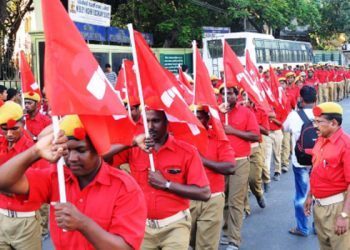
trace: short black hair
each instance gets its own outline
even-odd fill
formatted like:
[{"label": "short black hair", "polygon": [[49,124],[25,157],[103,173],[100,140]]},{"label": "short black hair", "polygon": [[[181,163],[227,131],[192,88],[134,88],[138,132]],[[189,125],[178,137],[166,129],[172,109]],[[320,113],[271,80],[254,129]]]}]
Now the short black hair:
[{"label": "short black hair", "polygon": [[111,65],[108,63],[106,63],[105,66],[105,68],[111,68]]},{"label": "short black hair", "polygon": [[[227,89],[233,89],[234,92],[237,97],[239,94],[239,90],[235,87],[227,87]],[[223,92],[225,88],[221,88],[220,90],[220,94],[223,94]]]},{"label": "short black hair", "polygon": [[3,94],[4,91],[8,89],[3,85],[0,85],[0,94]]},{"label": "short black hair", "polygon": [[335,120],[336,120],[339,126],[342,124],[342,115],[338,113],[326,113],[328,114],[323,114],[323,116],[324,116],[326,120],[330,121],[334,119]]},{"label": "short black hair", "polygon": [[300,89],[300,95],[303,101],[307,104],[311,104],[316,102],[317,97],[317,93],[315,88],[311,86],[306,86],[308,85],[304,86]]},{"label": "short black hair", "polygon": [[17,90],[13,88],[9,88],[7,91],[8,96],[7,94],[7,100],[11,100],[14,96],[16,96],[18,92]]},{"label": "short black hair", "polygon": [[180,67],[182,67],[182,71],[186,71],[188,69],[188,65],[184,64]]},{"label": "short black hair", "polygon": [[262,69],[263,69],[263,65],[262,67],[261,65],[257,68]]}]

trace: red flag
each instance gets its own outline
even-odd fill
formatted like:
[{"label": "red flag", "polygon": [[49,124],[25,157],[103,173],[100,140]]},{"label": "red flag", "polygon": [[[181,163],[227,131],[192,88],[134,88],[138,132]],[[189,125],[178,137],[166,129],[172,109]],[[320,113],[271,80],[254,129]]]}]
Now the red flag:
[{"label": "red flag", "polygon": [[248,72],[243,66],[239,60],[234,52],[225,40],[224,47],[224,59],[223,57],[224,65],[224,70],[227,87],[235,86],[237,84],[243,88],[247,92],[249,97],[256,105],[260,105],[265,111],[269,110],[269,105],[264,97],[263,92],[259,87],[259,83],[253,80]]},{"label": "red flag", "polygon": [[22,91],[23,93],[30,92],[34,92],[38,93],[41,97],[41,92],[39,86],[35,80],[34,76],[28,63],[26,59],[25,55],[23,51],[21,51],[20,54],[20,69],[21,75]]},{"label": "red flag", "polygon": [[164,68],[164,70],[167,74],[169,78],[178,90],[185,101],[187,105],[191,105],[193,102],[193,94],[192,85],[190,90],[185,84],[184,84],[176,78],[174,74],[168,70]]},{"label": "red flag", "polygon": [[181,66],[179,64],[178,71],[178,80],[183,84],[190,90],[191,90],[192,92],[193,88],[191,84],[187,79],[182,70]]},{"label": "red flag", "polygon": [[211,116],[211,123],[216,134],[219,140],[228,140],[222,125],[219,114],[218,106],[215,95],[207,68],[204,63],[202,59],[199,51],[197,46],[194,51],[196,57],[195,64],[195,74],[194,78],[195,82],[194,88],[195,96],[194,104],[199,105],[205,105],[209,107],[209,112]]},{"label": "red flag", "polygon": [[128,115],[121,101],[117,96],[115,90],[108,80],[87,46],[83,38],[70,18],[59,0],[43,0],[42,2],[45,37],[45,75],[46,91],[53,115],[60,115],[75,114],[79,115],[88,134],[97,150],[100,154],[109,150],[111,144],[116,143],[130,144],[133,138],[134,124],[128,117]]},{"label": "red flag", "polygon": [[136,77],[133,67],[134,67],[133,61],[125,59],[119,72],[117,82],[115,89],[121,93],[121,98],[124,100],[126,97],[126,93],[128,93],[128,98],[131,106],[137,105],[140,104],[138,92],[137,88]]},{"label": "red flag", "polygon": [[272,91],[279,105],[275,107],[276,111],[279,112],[281,112],[285,118],[288,114],[290,110],[290,106],[288,105],[288,101],[287,97],[284,92],[282,87],[280,84],[272,66],[270,66],[269,72],[270,76],[271,86]]},{"label": "red flag", "polygon": [[139,70],[145,103],[150,109],[163,110],[166,114],[169,121],[169,129],[176,138],[182,139],[196,146],[201,152],[205,152],[207,145],[207,134],[204,127],[192,113],[173,81],[169,77],[166,71],[162,67],[142,36],[140,32],[134,31],[135,47],[138,63]]}]

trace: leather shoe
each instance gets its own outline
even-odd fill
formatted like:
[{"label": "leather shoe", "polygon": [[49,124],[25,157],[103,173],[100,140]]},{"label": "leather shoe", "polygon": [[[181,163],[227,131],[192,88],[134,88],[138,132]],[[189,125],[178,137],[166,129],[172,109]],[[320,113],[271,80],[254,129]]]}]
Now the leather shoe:
[{"label": "leather shoe", "polygon": [[265,200],[264,196],[260,196],[262,197],[257,197],[257,202],[260,208],[265,208],[266,206]]}]

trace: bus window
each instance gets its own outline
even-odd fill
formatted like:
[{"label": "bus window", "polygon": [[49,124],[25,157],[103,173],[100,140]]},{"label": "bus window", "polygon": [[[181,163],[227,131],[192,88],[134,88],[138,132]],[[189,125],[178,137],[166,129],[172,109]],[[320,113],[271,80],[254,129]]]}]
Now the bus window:
[{"label": "bus window", "polygon": [[220,39],[216,39],[218,40],[209,40],[207,43],[207,45],[210,57],[213,58],[219,58],[223,56],[222,49],[222,40]]},{"label": "bus window", "polygon": [[238,57],[241,57],[245,55],[246,42],[246,38],[229,38],[225,40],[230,46],[234,52],[235,52]]},{"label": "bus window", "polygon": [[264,57],[264,53],[263,49],[259,48],[256,48],[256,57],[257,63],[263,63],[265,62]]}]

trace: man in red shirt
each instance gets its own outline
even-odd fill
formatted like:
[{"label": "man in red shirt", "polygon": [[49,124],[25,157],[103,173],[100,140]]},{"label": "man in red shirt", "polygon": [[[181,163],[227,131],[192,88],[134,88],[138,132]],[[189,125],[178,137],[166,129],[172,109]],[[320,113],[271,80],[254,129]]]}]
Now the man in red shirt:
[{"label": "man in red shirt", "polygon": [[[51,234],[55,249],[139,249],[144,233],[146,210],[143,193],[132,177],[119,170],[114,169],[107,165],[97,153],[77,115],[71,115],[64,118],[60,124],[61,132],[53,145],[53,133],[43,137],[34,145],[0,166],[0,191],[11,191],[24,196],[23,200],[35,201],[41,203],[51,203],[50,222]],[[67,196],[68,203],[59,203],[58,176],[56,167],[30,171],[25,171],[41,157],[55,163],[63,155],[66,165],[64,171]]]},{"label": "man in red shirt", "polygon": [[350,209],[350,140],[349,135],[345,133],[341,127],[343,111],[342,107],[336,103],[328,102],[317,105],[313,110],[315,118],[314,123],[319,137],[312,151],[312,162],[313,166],[310,178],[310,191],[304,207],[306,215],[310,215],[312,202],[314,204],[313,213],[316,231],[321,249],[331,249],[338,250],[349,249],[350,243],[349,221]]},{"label": "man in red shirt", "polygon": [[207,201],[210,197],[210,192],[209,183],[202,163],[198,151],[193,146],[182,141],[178,140],[168,133],[168,121],[164,111],[152,110],[146,110],[150,138],[145,139],[147,149],[152,152],[156,171],[150,171],[150,164],[149,155],[140,148],[121,145],[114,145],[108,155],[114,155],[113,162],[113,167],[128,162],[130,165],[131,174],[135,179],[142,189],[144,193],[148,210],[145,236],[142,245],[142,249],[157,249],[161,248],[178,250],[187,249],[189,244],[191,222],[189,209],[190,207],[190,200],[196,200]]},{"label": "man in red shirt", "polygon": [[259,206],[264,209],[266,205],[264,196],[262,180],[264,166],[265,160],[264,147],[262,135],[269,136],[269,122],[268,115],[265,110],[260,107],[255,105],[250,99],[249,101],[249,108],[254,114],[259,125],[260,133],[259,138],[259,142],[251,143],[251,147],[252,153],[250,157],[250,166],[249,183],[250,189],[256,198]]},{"label": "man in red shirt", "polygon": [[26,126],[27,130],[32,137],[33,140],[36,141],[39,134],[44,128],[51,124],[51,120],[48,116],[41,114],[39,110],[40,108],[38,104],[39,104],[41,99],[39,94],[35,92],[26,92],[28,93],[24,93],[24,102],[26,114]]},{"label": "man in red shirt", "polygon": [[316,77],[314,73],[314,69],[313,68],[309,68],[307,71],[307,79],[306,77],[304,85],[312,86],[313,87],[317,90],[318,89],[319,81],[317,77]]},{"label": "man in red shirt", "polygon": [[326,64],[325,67],[327,75],[328,87],[329,99],[327,100],[332,101],[336,101],[335,94],[336,89],[336,85],[334,80],[335,76],[334,70],[332,65],[330,65]]},{"label": "man in red shirt", "polygon": [[336,101],[341,101],[344,97],[344,73],[340,66],[335,66],[335,72],[334,80],[336,84],[337,87],[335,91],[336,97]]},{"label": "man in red shirt", "polygon": [[198,201],[191,201],[191,214],[192,220],[190,245],[194,249],[200,249],[217,250],[219,246],[219,242],[223,218],[223,211],[225,200],[224,196],[225,188],[225,181],[224,176],[230,175],[234,173],[235,161],[235,157],[234,152],[228,140],[219,140],[213,128],[209,125],[210,119],[207,107],[198,105],[196,115],[208,132],[209,143],[206,152],[201,157],[208,178],[210,183],[211,197],[208,202]]},{"label": "man in red shirt", "polygon": [[[40,216],[37,210],[39,209],[41,204],[37,202],[23,202],[19,196],[9,192],[1,192],[0,197],[0,249],[41,249],[41,231]],[[0,103],[0,122],[1,130],[4,135],[0,140],[0,165],[31,147],[34,143],[29,137],[24,134],[24,129],[23,112],[21,106],[16,103],[8,100],[6,103]]]},{"label": "man in red shirt", "polygon": [[315,74],[319,81],[318,101],[319,103],[328,102],[329,98],[328,85],[327,73],[323,66],[318,65]]},{"label": "man in red shirt", "polygon": [[[244,203],[247,195],[250,166],[249,158],[251,154],[251,142],[259,142],[259,126],[256,120],[254,113],[246,107],[241,106],[237,104],[238,89],[232,87],[230,88],[226,88],[227,106],[223,103],[220,107],[220,111],[225,114],[221,116],[221,119],[224,124],[225,132],[235,153],[236,166],[234,175],[229,176],[228,186],[226,186],[228,210],[228,218],[226,219],[227,225],[227,237],[230,249],[238,249],[241,242],[241,229],[243,221]],[[225,97],[225,89],[222,85],[220,91],[223,100]],[[228,124],[225,124],[225,116],[227,116]]]},{"label": "man in red shirt", "polygon": [[350,89],[350,68],[346,68],[345,71],[345,93],[346,97],[349,97]]}]

